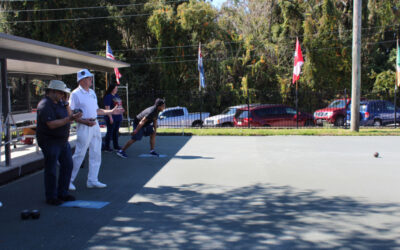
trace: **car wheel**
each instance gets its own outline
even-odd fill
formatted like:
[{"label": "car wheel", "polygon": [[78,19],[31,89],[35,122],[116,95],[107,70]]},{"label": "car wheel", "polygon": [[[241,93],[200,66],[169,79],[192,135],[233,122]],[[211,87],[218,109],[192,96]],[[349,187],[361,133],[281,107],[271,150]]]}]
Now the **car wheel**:
[{"label": "car wheel", "polygon": [[202,122],[200,121],[195,121],[192,123],[192,127],[201,127],[202,126]]},{"label": "car wheel", "polygon": [[382,126],[382,121],[378,119],[376,120],[374,120],[373,126],[378,127]]},{"label": "car wheel", "polygon": [[313,127],[315,125],[313,120],[306,120],[305,125],[303,126],[308,127]]},{"label": "car wheel", "polygon": [[222,126],[223,127],[233,127],[233,124],[228,122],[227,123],[223,123]]},{"label": "car wheel", "polygon": [[338,127],[343,126],[344,126],[344,117],[340,116],[338,117],[337,117],[334,124],[336,126],[340,126]]}]

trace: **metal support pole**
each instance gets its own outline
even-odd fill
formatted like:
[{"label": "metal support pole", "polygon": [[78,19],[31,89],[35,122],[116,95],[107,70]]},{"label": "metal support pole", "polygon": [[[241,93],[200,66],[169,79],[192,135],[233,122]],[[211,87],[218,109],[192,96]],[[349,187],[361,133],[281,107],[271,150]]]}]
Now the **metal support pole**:
[{"label": "metal support pole", "polygon": [[200,128],[204,127],[203,126],[202,112],[203,104],[203,100],[202,91],[200,88],[200,97],[201,101],[200,114]]},{"label": "metal support pole", "polygon": [[93,74],[94,76],[92,77],[93,79],[93,90],[95,93],[95,79],[95,74]]},{"label": "metal support pole", "polygon": [[250,100],[248,90],[247,91],[247,112],[248,124],[248,128],[250,128]]},{"label": "metal support pole", "polygon": [[296,108],[296,127],[298,130],[298,84],[296,80],[296,101],[295,99],[296,104],[295,102]]},{"label": "metal support pole", "polygon": [[109,88],[108,87],[108,75],[107,77],[108,73],[106,71],[105,76],[105,82],[106,86],[105,89]]},{"label": "metal support pole", "polygon": [[129,103],[128,85],[128,83],[126,86],[122,86],[118,85],[117,88],[119,89],[123,89],[121,88],[125,89],[126,93],[126,98],[127,106],[126,104],[127,110],[127,114],[128,128],[128,132],[130,132],[130,121],[129,106],[130,106]]},{"label": "metal support pole", "polygon": [[1,80],[2,102],[2,113],[4,118],[5,126],[5,131],[4,129],[5,137],[5,141],[4,145],[5,149],[5,160],[6,166],[10,166],[11,162],[11,157],[10,144],[11,140],[10,125],[9,119],[7,119],[9,115],[10,111],[10,98],[8,85],[7,80],[7,68],[6,59],[1,57],[0,61],[1,67],[0,71],[1,77],[0,75]]},{"label": "metal support pole", "polygon": [[351,131],[359,132],[359,121],[360,100],[361,78],[361,20],[362,4],[362,0],[354,0],[353,5],[354,3],[353,12],[353,35],[352,58],[352,93],[351,116]]},{"label": "metal support pole", "polygon": [[[398,77],[399,77],[396,69],[395,87],[394,94],[394,127],[396,130],[397,122],[397,93],[398,85],[397,85],[399,81]],[[396,50],[398,54],[399,48],[398,39],[397,37]]]},{"label": "metal support pole", "polygon": [[1,80],[2,78],[1,68],[3,67],[2,62],[1,60],[0,63],[0,164],[1,162],[2,149],[3,143],[3,126],[5,122],[5,117],[3,117],[3,97],[3,81]]},{"label": "metal support pole", "polygon": [[127,82],[126,88],[126,92],[127,106],[126,104],[127,108],[127,112],[128,128],[128,132],[130,132],[130,120],[129,105],[130,107],[129,99],[128,88],[128,84]]},{"label": "metal support pole", "polygon": [[394,98],[394,128],[396,128],[397,124],[397,102],[396,104],[397,100],[396,101],[397,97],[397,83],[395,83]]},{"label": "metal support pole", "polygon": [[347,111],[348,107],[347,102],[347,90],[345,87],[344,92],[345,108],[344,124],[344,128],[347,129]]},{"label": "metal support pole", "polygon": [[29,82],[30,79],[29,76],[26,75],[24,79],[25,81],[27,92],[27,107],[29,112],[33,111],[32,110],[31,97],[31,94],[32,96]]}]

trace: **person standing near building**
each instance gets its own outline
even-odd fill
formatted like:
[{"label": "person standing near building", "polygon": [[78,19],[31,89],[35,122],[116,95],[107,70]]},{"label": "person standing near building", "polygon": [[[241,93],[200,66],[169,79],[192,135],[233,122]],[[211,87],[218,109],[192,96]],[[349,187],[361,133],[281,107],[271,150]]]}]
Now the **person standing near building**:
[{"label": "person standing near building", "polygon": [[136,141],[140,141],[143,136],[150,136],[150,154],[156,156],[160,155],[154,150],[157,125],[158,114],[165,109],[165,102],[163,99],[157,98],[154,105],[147,108],[140,113],[135,117],[134,124],[134,131],[130,134],[132,135],[130,140],[126,142],[122,149],[117,152],[117,155],[123,158],[127,158],[128,157],[125,151],[128,148]]},{"label": "person standing near building", "polygon": [[73,183],[77,175],[88,148],[89,148],[89,168],[87,182],[86,184],[88,188],[105,188],[107,185],[98,181],[98,175],[101,163],[101,151],[102,141],[100,129],[97,119],[97,115],[115,115],[122,114],[124,110],[120,107],[115,106],[113,109],[109,110],[99,109],[96,95],[94,91],[90,88],[93,83],[93,74],[86,69],[83,69],[77,73],[77,77],[78,87],[72,91],[70,98],[70,106],[72,110],[77,109],[81,109],[83,113],[83,117],[77,120],[77,138],[75,152],[73,156],[73,167],[69,189],[72,190],[77,190]]},{"label": "person standing near building", "polygon": [[[112,152],[110,146],[110,142],[112,138],[113,144],[113,149],[117,151],[121,149],[118,142],[120,124],[122,120],[122,114],[118,115],[109,115],[104,116],[106,122],[107,128],[107,132],[105,138],[105,142],[104,151],[108,152]],[[108,110],[112,109],[117,106],[122,107],[122,102],[121,98],[117,95],[118,88],[116,84],[112,83],[107,89],[103,99],[105,109]]]},{"label": "person standing near building", "polygon": [[[51,205],[59,205],[66,201],[72,201],[76,199],[73,196],[68,194],[68,186],[70,182],[71,174],[73,166],[71,148],[68,140],[70,128],[70,122],[80,118],[82,113],[72,114],[69,109],[66,96],[70,91],[64,82],[57,80],[52,80],[46,90],[46,97],[40,101],[37,108],[37,124],[36,135],[39,147],[41,148],[44,156],[45,165],[44,172],[45,190],[46,202]],[[57,186],[57,166],[58,162],[60,167]]]}]

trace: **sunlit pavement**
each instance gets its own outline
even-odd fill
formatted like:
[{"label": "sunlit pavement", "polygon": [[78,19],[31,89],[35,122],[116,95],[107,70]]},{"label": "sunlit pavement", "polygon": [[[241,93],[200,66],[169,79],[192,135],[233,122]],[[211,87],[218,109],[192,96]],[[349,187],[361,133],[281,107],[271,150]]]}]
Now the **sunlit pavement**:
[{"label": "sunlit pavement", "polygon": [[[82,169],[76,182],[77,190],[72,193],[82,200],[109,201],[109,205],[99,210],[95,209],[49,207],[44,204],[42,173],[21,179],[0,188],[0,199],[3,203],[0,213],[0,245],[2,249],[205,249],[266,249],[327,248],[347,247],[361,249],[387,249],[400,247],[400,173],[398,147],[398,137],[327,137],[297,136],[247,137],[177,137],[161,136],[156,138],[158,153],[167,154],[166,158],[140,158],[141,154],[149,152],[148,139],[132,145],[127,152],[129,159],[121,159],[113,153],[104,153],[100,179],[110,186],[105,189],[89,189],[85,187],[87,167]],[[41,219],[21,221],[18,213],[24,208],[41,210]],[[377,159],[372,155],[376,152],[381,154]]]}]

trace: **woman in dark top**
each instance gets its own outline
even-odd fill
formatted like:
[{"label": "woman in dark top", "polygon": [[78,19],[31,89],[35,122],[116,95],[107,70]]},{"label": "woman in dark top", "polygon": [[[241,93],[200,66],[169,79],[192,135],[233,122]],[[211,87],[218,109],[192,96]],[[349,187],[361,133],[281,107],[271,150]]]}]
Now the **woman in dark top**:
[{"label": "woman in dark top", "polygon": [[[118,142],[119,130],[122,119],[122,114],[120,115],[105,115],[105,119],[107,126],[107,132],[105,137],[105,141],[104,150],[107,152],[112,152],[110,146],[110,142],[112,138],[113,142],[113,147],[115,151],[120,149]],[[122,101],[117,93],[118,89],[116,84],[112,83],[107,89],[103,99],[104,105],[106,110],[108,109],[112,109],[116,106],[122,107]]]}]

